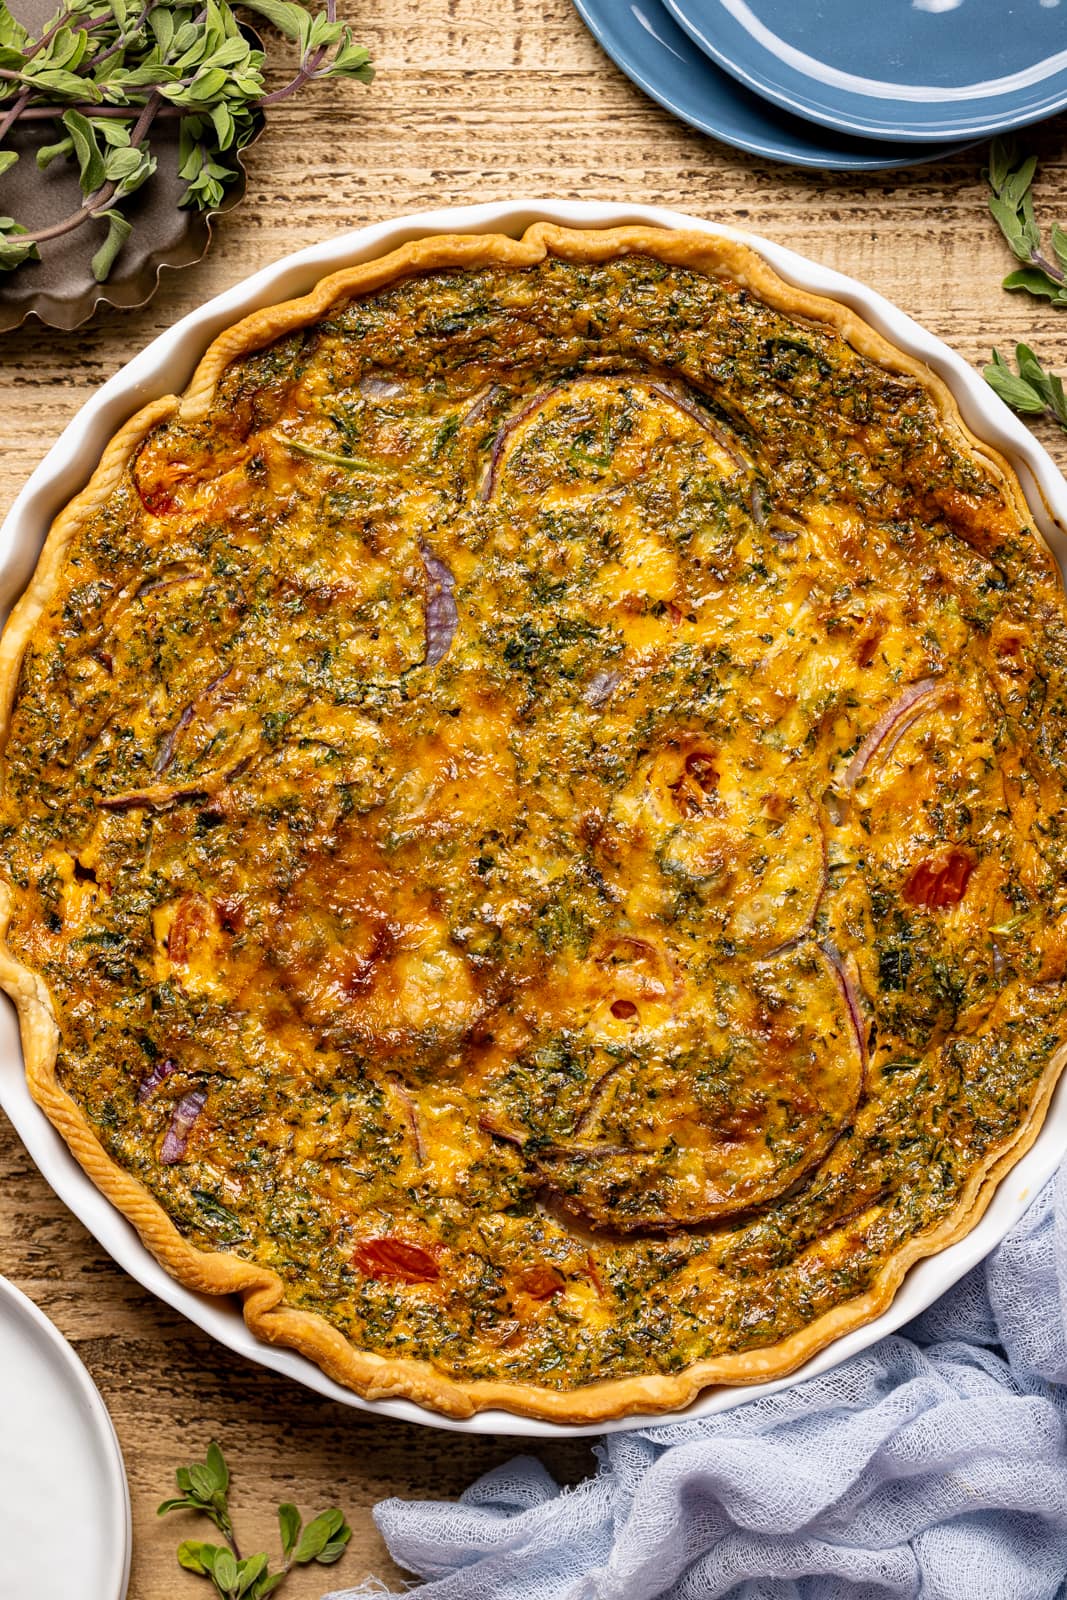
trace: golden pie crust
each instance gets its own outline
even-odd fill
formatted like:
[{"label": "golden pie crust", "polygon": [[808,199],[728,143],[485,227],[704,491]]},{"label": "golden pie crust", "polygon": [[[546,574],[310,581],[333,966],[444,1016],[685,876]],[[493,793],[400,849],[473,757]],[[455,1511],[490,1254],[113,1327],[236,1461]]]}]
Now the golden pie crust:
[{"label": "golden pie crust", "polygon": [[[944,383],[840,304],[789,286],[746,246],[711,236],[638,227],[578,232],[539,222],[524,234],[429,237],[325,279],[307,296],[251,314],[214,340],[183,396],[154,400],[118,431],[86,487],[54,521],[37,568],[0,641],[5,790],[0,981],[18,1006],[29,1089],[85,1170],[176,1280],[206,1294],[238,1296],[255,1337],[296,1350],[367,1399],[401,1396],[456,1418],[491,1407],[570,1424],[684,1408],[709,1386],[777,1379],[887,1308],[910,1265],[965,1236],[1039,1130],[1066,1054],[1067,902],[1054,843],[1064,790],[1038,721],[1056,730],[1064,606],[1057,573],[1008,463],[967,430]],[[330,813],[351,857],[306,854],[247,934],[251,882],[152,893],[161,1002],[258,1010],[285,1042],[371,1073],[395,1176],[370,1225],[334,1175],[312,1202],[350,1304],[385,1317],[373,1346],[301,1298],[299,1258],[284,1271],[218,1242],[107,1148],[105,1090],[112,1080],[85,1019],[122,980],[85,953],[108,920],[102,837],[137,842],[199,806],[196,840],[230,826],[240,786],[313,788],[331,733],[305,699],[272,724],[269,777],[217,707],[253,694],[233,665],[129,728],[159,738],[141,781],[97,796],[97,833],[57,844],[38,878],[19,831],[33,783],[33,724],[74,646],[54,647],[88,532],[139,493],[141,542],[230,511],[228,472],[243,496],[267,477],[275,506],[314,493],[363,523],[365,564],[393,512],[374,484],[391,473],[404,494],[403,560],[383,558],[381,588],[394,628],[381,657],[417,700],[427,672],[498,671],[491,607],[523,555],[511,532],[529,518],[539,583],[556,573],[553,653],[527,616],[499,646],[504,688],[450,712],[482,764],[382,716],[395,767],[361,812],[353,764],[344,791],[359,817],[398,807],[406,762],[437,798],[413,834],[398,822],[373,858],[348,815]],[[520,791],[500,802],[489,752],[523,739],[554,695],[592,752],[610,723],[616,762],[595,792],[574,784],[543,811],[592,864],[583,930],[556,915],[583,900],[556,841],[508,858],[489,956],[442,906],[450,867],[430,893],[431,839],[459,837],[483,801],[502,838],[519,829]],[[351,414],[378,454],[367,463],[302,375],[299,403],[225,433],[228,373],[302,329],[317,338],[388,295],[438,354],[418,397],[375,368]],[[704,293],[729,299],[724,319],[757,317],[768,410],[730,409],[742,379],[662,340],[648,360],[595,354],[610,337]],[[221,1172],[205,1062],[179,1067],[161,1049],[126,1114],[147,1119],[140,1151],[174,1185],[190,1160]],[[561,365],[531,382],[519,355],[467,394],[447,351],[485,312],[462,288],[477,278],[503,328],[529,328],[541,274],[572,319],[553,325]],[[835,1183],[836,1211],[787,1265],[793,1309],[758,1317],[746,1301],[716,1352],[687,1359],[748,1275],[772,1298],[788,1228]],[[481,1218],[491,1279],[449,1278],[468,1242],[457,1125],[515,1203]],[[862,1188],[847,1151],[889,1106],[920,1105],[932,1080],[921,1162],[906,1170],[899,1156],[914,1128],[885,1135],[887,1186]],[[453,544],[433,473],[454,457],[469,489]],[[605,555],[582,581],[592,627],[566,612],[583,558],[582,527],[603,531]],[[682,696],[682,655],[721,688],[727,710],[703,713]],[[225,754],[178,784],[184,742],[201,723]],[[218,474],[201,501],[188,441],[207,438]],[[449,1354],[449,1320],[461,1299],[485,1319]],[[125,622],[91,668],[119,684]],[[997,1084],[958,1117],[944,1083]],[[213,1227],[240,1186],[232,1173],[202,1202]],[[667,1359],[634,1306],[658,1295]],[[656,723],[656,672],[688,712]],[[179,649],[177,613],[164,599],[159,650]],[[189,580],[185,556],[150,582],[169,594]],[[488,888],[506,847],[495,837],[476,867]],[[915,1194],[912,1227],[885,1222],[903,1191]],[[540,900],[520,901],[518,861],[538,878]],[[826,395],[836,382],[844,424],[827,434]],[[421,404],[439,428],[431,447],[411,422]],[[622,1311],[631,1256],[646,1275]],[[559,729],[522,746],[523,771]],[[47,973],[66,973],[61,1019]],[[892,396],[915,429],[892,433]],[[547,756],[531,792],[548,794]],[[344,499],[353,472],[371,485]]]}]

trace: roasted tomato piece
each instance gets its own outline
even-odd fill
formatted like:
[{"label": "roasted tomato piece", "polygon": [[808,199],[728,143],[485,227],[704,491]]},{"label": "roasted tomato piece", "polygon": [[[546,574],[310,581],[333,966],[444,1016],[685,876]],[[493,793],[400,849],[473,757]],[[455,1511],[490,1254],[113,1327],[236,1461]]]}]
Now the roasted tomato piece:
[{"label": "roasted tomato piece", "polygon": [[156,483],[142,485],[138,483],[138,491],[146,510],[156,516],[169,515],[178,508],[178,501],[166,486]]},{"label": "roasted tomato piece", "polygon": [[193,947],[207,932],[208,909],[204,901],[197,895],[185,894],[180,901],[170,930],[167,945],[170,958],[174,963],[184,964],[188,962]]},{"label": "roasted tomato piece", "polygon": [[928,858],[922,861],[913,869],[904,886],[903,897],[909,905],[929,909],[940,909],[957,905],[963,898],[975,863],[962,851],[954,850],[945,854]]},{"label": "roasted tomato piece", "polygon": [[179,509],[185,491],[196,489],[232,470],[249,452],[243,439],[229,441],[217,433],[205,437],[188,436],[183,439],[181,457],[172,453],[175,444],[165,434],[149,438],[134,462],[133,481],[142,504],[152,515],[165,516]]},{"label": "roasted tomato piece", "polygon": [[709,798],[714,795],[719,783],[719,776],[714,757],[710,752],[697,749],[686,757],[682,774],[670,787],[678,813],[687,818],[701,815],[706,810]]},{"label": "roasted tomato piece", "polygon": [[235,934],[242,930],[245,916],[245,905],[242,897],[234,895],[216,899],[215,904],[215,912],[220,928],[226,933]]},{"label": "roasted tomato piece", "polygon": [[879,626],[867,629],[857,640],[855,650],[856,664],[862,668],[869,666],[876,654],[884,633],[884,629]]},{"label": "roasted tomato piece", "polygon": [[423,1247],[402,1239],[387,1236],[362,1240],[353,1250],[351,1262],[364,1276],[407,1283],[429,1282],[439,1278],[439,1268],[435,1253]]},{"label": "roasted tomato piece", "polygon": [[565,1288],[565,1279],[559,1271],[547,1263],[539,1263],[522,1271],[517,1277],[517,1288],[532,1298],[538,1300],[548,1300]]}]

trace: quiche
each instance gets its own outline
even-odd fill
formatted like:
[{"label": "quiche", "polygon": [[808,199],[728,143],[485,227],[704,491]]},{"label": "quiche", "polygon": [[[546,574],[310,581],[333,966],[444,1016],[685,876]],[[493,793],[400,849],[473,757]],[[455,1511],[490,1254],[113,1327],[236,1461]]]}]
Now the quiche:
[{"label": "quiche", "polygon": [[402,1396],[456,1417],[490,1406],[570,1423],[683,1407],[709,1385],[775,1378],[887,1307],[910,1264],[966,1234],[1042,1123],[1067,1042],[1067,616],[1058,573],[1008,464],[967,431],[944,384],[843,307],[790,287],[744,246],[709,235],[638,228],[576,233],[539,223],[522,237],[436,236],[326,279],[307,297],[255,313],[215,340],[184,395],[150,403],[113,439],[89,485],[60,515],[2,641],[2,982],[19,1007],[31,1091],[87,1171],[171,1273],[194,1290],[239,1296],[256,1336],[301,1351],[364,1397]]}]

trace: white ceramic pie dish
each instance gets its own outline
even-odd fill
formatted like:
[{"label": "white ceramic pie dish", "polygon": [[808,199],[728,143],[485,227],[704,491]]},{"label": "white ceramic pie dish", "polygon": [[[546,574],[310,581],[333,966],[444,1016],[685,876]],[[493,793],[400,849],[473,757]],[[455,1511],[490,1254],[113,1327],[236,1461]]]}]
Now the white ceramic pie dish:
[{"label": "white ceramic pie dish", "polygon": [[[1062,570],[1067,571],[1067,485],[1047,453],[964,360],[880,296],[851,279],[768,241],[667,209],[591,202],[519,201],[419,213],[345,234],[286,257],[218,296],[161,335],[97,391],[68,425],[22,490],[0,528],[0,619],[5,616],[31,574],[52,517],[87,480],[109,438],[132,413],[157,396],[183,390],[205,348],[220,331],[251,310],[306,292],[324,274],[373,258],[423,234],[498,231],[516,236],[538,219],[584,228],[634,223],[715,233],[749,243],[788,282],[847,303],[898,347],[925,362],[947,383],[974,434],[1003,451],[1018,473],[1037,525],[1048,540]],[[263,1344],[248,1331],[236,1301],[211,1299],[182,1288],[151,1256],[133,1229],[84,1174],[26,1089],[14,1010],[6,1001],[0,1011],[0,1101],[46,1180],[117,1262],[139,1282],[233,1351],[349,1406],[390,1417],[460,1431],[531,1436],[590,1434],[648,1426],[678,1417],[628,1417],[604,1424],[573,1427],[490,1410],[463,1421],[439,1416],[405,1400],[367,1401],[334,1383],[319,1368],[297,1353]],[[1000,1186],[982,1219],[962,1241],[912,1267],[887,1313],[824,1349],[796,1373],[773,1384],[708,1390],[683,1415],[704,1416],[826,1371],[918,1315],[1000,1242],[1059,1164],[1067,1148],[1067,1076],[1059,1084],[1036,1142]]]}]

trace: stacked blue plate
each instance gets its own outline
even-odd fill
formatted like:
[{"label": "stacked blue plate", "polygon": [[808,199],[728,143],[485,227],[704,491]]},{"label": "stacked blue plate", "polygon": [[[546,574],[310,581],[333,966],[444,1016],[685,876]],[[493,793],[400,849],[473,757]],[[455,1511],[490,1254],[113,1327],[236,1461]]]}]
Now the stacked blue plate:
[{"label": "stacked blue plate", "polygon": [[1039,120],[1067,104],[1067,0],[882,0],[875,5],[849,0],[573,0],[579,12],[607,53],[647,94],[688,123],[737,148],[799,166],[856,171],[915,165],[947,156],[983,136]]}]

